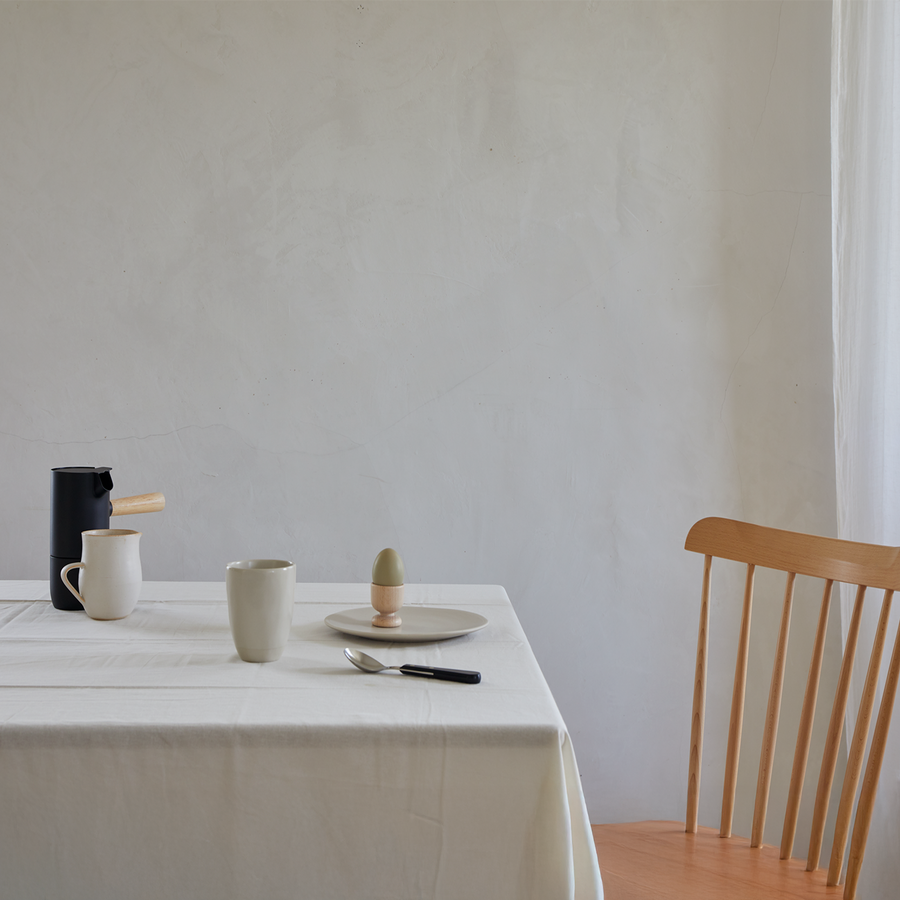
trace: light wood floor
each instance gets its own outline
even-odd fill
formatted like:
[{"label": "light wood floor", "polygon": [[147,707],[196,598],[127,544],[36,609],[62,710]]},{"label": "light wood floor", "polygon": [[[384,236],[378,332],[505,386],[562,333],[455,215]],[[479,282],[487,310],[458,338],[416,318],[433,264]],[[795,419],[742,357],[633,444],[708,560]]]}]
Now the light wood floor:
[{"label": "light wood floor", "polygon": [[605,900],[760,900],[827,898],[834,900],[841,897],[842,887],[827,887],[825,869],[807,874],[803,860],[778,861],[778,848],[767,846],[751,850],[748,840],[740,838],[720,839],[717,829],[703,828],[695,835],[685,835],[683,822],[643,822],[620,825],[592,825],[603,882]]}]

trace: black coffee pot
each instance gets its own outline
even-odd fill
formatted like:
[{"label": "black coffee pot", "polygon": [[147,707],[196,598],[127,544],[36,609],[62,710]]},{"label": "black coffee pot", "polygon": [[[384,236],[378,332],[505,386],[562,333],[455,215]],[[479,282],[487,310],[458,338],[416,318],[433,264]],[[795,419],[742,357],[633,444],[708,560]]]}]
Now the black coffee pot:
[{"label": "black coffee pot", "polygon": [[[110,492],[113,487],[110,467],[63,467],[52,469],[52,482],[50,584],[51,599],[54,607],[63,610],[84,610],[60,579],[60,571],[65,565],[81,561],[82,549],[81,531],[109,528],[110,516],[157,511],[164,509],[166,499],[160,492],[110,500]],[[77,589],[77,575],[78,569],[70,571],[68,578]]]}]

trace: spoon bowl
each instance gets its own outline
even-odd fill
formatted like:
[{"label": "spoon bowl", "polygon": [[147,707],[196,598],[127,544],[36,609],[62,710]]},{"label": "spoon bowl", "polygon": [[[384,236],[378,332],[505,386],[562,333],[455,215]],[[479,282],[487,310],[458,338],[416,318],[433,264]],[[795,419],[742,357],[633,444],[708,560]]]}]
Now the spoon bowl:
[{"label": "spoon bowl", "polygon": [[363,671],[371,673],[376,673],[392,667],[387,667],[369,655],[358,650],[352,650],[349,648],[344,648],[343,652],[347,659],[355,666]]}]

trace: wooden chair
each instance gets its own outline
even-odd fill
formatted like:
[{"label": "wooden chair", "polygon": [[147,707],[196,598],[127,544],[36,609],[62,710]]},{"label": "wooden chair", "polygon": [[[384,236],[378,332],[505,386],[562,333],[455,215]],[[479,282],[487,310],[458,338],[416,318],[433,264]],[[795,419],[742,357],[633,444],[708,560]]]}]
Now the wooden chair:
[{"label": "wooden chair", "polygon": [[[718,518],[706,518],[694,525],[687,537],[685,549],[705,555],[694,690],[685,823],[655,822],[592,826],[607,900],[707,900],[775,900],[783,898],[855,897],[900,670],[900,632],[898,628],[864,774],[863,764],[893,592],[900,588],[900,549],[795,533]],[[713,556],[747,563],[726,758],[720,829],[697,827],[706,686],[711,567]],[[744,706],[754,574],[757,566],[788,573],[765,721],[750,841],[731,836]],[[780,850],[762,844],[773,766],[795,580],[797,574],[824,579],[824,590],[801,716],[787,800]],[[835,581],[858,585],[826,737],[814,808],[807,862],[791,858],[815,712],[832,590]],[[818,867],[858,640],[865,589],[884,589],[884,597],[846,767],[827,873]],[[855,797],[862,773],[862,785],[852,834],[844,888],[839,887]]]}]

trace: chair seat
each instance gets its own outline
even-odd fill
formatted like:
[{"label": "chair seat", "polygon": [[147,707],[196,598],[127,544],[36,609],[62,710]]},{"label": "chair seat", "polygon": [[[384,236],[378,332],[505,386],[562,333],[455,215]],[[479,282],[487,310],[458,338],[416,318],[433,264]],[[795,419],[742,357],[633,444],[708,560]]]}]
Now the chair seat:
[{"label": "chair seat", "polygon": [[605,900],[761,900],[810,900],[814,898],[837,898],[842,895],[842,886],[826,886],[826,871],[805,872],[805,860],[780,860],[778,848],[765,845],[757,849],[749,849],[749,840],[737,837],[721,838],[716,829],[700,827],[697,834],[685,834],[683,823],[658,821],[592,826],[603,879]]}]

